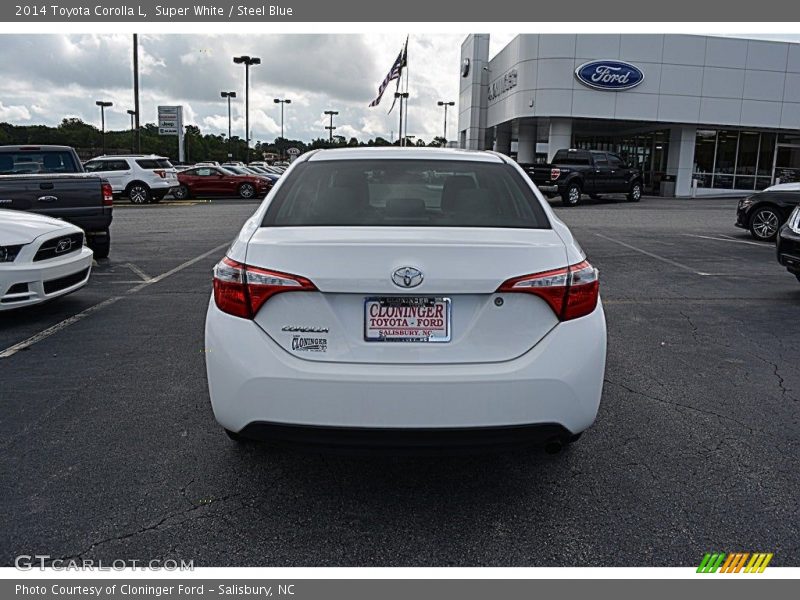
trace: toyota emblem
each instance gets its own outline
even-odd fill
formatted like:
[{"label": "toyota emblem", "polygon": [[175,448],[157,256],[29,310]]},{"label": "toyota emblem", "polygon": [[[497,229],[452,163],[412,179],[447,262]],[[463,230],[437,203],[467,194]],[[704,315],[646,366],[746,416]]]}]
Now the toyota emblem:
[{"label": "toyota emblem", "polygon": [[412,267],[401,267],[393,272],[392,276],[392,280],[397,286],[405,288],[413,288],[419,286],[423,280],[423,275],[420,270]]}]

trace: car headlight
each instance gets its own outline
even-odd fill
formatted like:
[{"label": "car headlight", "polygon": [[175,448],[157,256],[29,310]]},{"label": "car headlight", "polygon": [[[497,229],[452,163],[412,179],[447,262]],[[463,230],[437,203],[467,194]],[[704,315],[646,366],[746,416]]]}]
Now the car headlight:
[{"label": "car headlight", "polygon": [[789,229],[798,234],[800,234],[800,206],[795,208],[788,221],[788,225]]},{"label": "car headlight", "polygon": [[742,199],[739,202],[739,208],[745,208],[753,204],[755,201],[754,197],[750,196]]},{"label": "car headlight", "polygon": [[13,262],[21,249],[23,245],[10,245],[6,246],[0,246],[0,263]]}]

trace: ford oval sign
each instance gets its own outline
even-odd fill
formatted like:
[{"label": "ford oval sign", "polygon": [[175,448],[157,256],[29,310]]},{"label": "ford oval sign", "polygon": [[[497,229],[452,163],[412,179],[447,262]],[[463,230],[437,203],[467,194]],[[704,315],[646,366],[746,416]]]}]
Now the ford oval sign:
[{"label": "ford oval sign", "polygon": [[575,72],[575,76],[580,82],[589,87],[600,90],[616,91],[627,90],[637,86],[644,80],[644,73],[634,65],[625,62],[614,60],[599,60],[585,63],[578,67]]}]

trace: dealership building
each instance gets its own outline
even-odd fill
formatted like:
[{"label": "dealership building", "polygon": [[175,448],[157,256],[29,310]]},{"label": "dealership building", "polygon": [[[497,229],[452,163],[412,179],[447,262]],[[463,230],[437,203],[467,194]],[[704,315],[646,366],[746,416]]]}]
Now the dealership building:
[{"label": "dealership building", "polygon": [[474,149],[493,149],[516,158],[521,163],[547,162],[559,148],[582,148],[612,151],[642,170],[647,193],[684,197],[745,193],[779,182],[800,181],[800,44],[713,36],[630,34],[520,34],[490,60],[488,34],[470,34],[461,46],[459,119],[459,146]]}]

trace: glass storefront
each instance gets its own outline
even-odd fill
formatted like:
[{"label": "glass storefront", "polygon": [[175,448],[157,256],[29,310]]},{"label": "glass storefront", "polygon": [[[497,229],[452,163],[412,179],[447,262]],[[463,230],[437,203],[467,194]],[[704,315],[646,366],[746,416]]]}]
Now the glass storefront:
[{"label": "glass storefront", "polygon": [[[776,134],[771,132],[698,129],[696,135],[694,169],[694,177],[698,182],[699,187],[729,190],[733,189],[747,191],[764,189],[772,184],[774,178],[779,178],[784,182],[790,179],[793,174],[800,177],[800,138],[794,148],[788,140],[782,147],[780,139],[776,148]],[[778,165],[785,165],[782,176]]]},{"label": "glass storefront", "polygon": [[617,154],[628,164],[639,169],[643,175],[645,192],[658,194],[661,182],[665,175],[669,145],[669,131],[664,129],[655,131],[618,136],[590,135],[575,134],[574,139],[574,147],[581,149],[603,150]]}]

